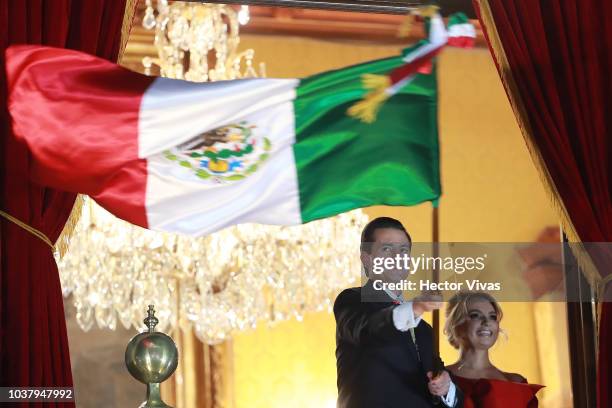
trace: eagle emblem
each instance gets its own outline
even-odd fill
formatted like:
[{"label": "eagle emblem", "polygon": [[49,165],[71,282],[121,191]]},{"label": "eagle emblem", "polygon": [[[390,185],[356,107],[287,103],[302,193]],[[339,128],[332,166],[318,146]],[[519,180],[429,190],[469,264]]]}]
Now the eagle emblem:
[{"label": "eagle emblem", "polygon": [[240,180],[255,172],[262,163],[269,157],[269,153],[272,147],[272,143],[267,137],[257,138],[254,133],[256,126],[250,125],[246,122],[240,122],[211,130],[200,134],[180,145],[164,152],[164,157],[168,160],[175,162],[179,165],[191,170],[199,179],[211,179],[217,182],[224,182]]}]

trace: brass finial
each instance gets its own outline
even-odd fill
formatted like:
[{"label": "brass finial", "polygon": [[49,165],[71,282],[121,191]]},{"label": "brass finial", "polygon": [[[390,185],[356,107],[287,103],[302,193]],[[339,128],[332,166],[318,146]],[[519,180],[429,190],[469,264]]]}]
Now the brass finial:
[{"label": "brass finial", "polygon": [[143,321],[146,326],[148,329],[149,333],[153,333],[155,330],[155,328],[159,321],[155,316],[155,314],[154,305],[150,305],[149,304],[147,313],[148,315]]},{"label": "brass finial", "polygon": [[164,333],[155,331],[155,327],[159,321],[155,316],[154,305],[148,305],[148,315],[143,321],[149,330],[138,334],[131,339],[126,348],[125,357],[125,364],[130,374],[139,381],[147,385],[147,399],[139,408],[172,408],[161,400],[160,384],[172,375],[178,364],[178,351],[176,345],[172,339]]}]

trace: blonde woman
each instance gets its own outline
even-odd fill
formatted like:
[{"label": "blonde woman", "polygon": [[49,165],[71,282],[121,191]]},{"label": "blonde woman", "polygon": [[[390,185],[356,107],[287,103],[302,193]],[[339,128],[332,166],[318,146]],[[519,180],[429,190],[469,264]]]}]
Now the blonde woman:
[{"label": "blonde woman", "polygon": [[481,292],[460,292],[449,300],[446,311],[447,322],[444,331],[451,345],[460,351],[460,356],[458,361],[446,368],[451,372],[453,380],[464,393],[464,408],[484,407],[489,408],[533,408],[538,406],[538,401],[535,394],[542,386],[534,384],[528,384],[526,379],[520,374],[505,372],[494,366],[489,357],[489,350],[496,343],[500,330],[500,322],[502,318],[502,311],[498,303],[491,295]]}]

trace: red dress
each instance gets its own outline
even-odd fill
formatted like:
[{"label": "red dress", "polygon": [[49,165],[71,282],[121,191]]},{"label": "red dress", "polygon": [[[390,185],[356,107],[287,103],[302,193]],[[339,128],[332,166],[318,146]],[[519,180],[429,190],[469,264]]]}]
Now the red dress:
[{"label": "red dress", "polygon": [[464,392],[464,408],[538,408],[538,401],[535,394],[544,386],[534,384],[522,383],[493,379],[471,379],[457,376],[453,376],[453,381]]}]

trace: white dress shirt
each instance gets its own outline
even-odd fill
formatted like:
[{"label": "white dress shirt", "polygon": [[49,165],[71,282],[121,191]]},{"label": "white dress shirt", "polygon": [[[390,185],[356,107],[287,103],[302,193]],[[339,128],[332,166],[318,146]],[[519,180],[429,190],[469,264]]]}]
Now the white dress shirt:
[{"label": "white dress shirt", "polygon": [[[397,330],[404,332],[411,330],[413,341],[415,340],[413,329],[418,326],[418,325],[422,319],[421,316],[414,318],[413,301],[404,301],[402,295],[397,295],[385,289],[385,291],[395,302],[399,302],[399,305],[394,308],[392,314],[393,324]],[[455,396],[456,392],[456,386],[451,380],[448,393],[443,397],[441,398],[445,405],[449,407],[454,407],[456,404]]]}]

